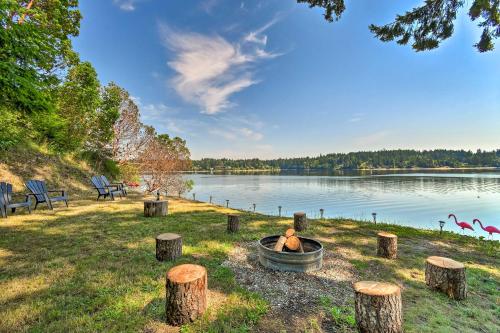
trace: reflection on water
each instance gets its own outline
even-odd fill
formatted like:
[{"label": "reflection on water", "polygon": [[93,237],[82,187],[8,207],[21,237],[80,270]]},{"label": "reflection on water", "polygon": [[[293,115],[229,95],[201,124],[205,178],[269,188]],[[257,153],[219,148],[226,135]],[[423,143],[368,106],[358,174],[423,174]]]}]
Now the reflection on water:
[{"label": "reflection on water", "polygon": [[[459,219],[471,222],[473,218],[479,218],[487,225],[500,225],[500,171],[470,172],[431,172],[403,173],[399,172],[375,172],[371,174],[352,173],[348,176],[331,175],[265,174],[221,174],[217,175],[205,174],[194,174],[186,176],[195,182],[194,192],[197,200],[209,201],[209,196],[213,196],[213,202],[222,205],[229,199],[231,207],[249,210],[253,209],[252,204],[256,203],[256,212],[278,215],[278,206],[282,206],[282,214],[289,217],[296,211],[305,211],[310,217],[319,217],[319,210],[323,207],[325,217],[344,217],[367,220],[372,220],[371,212],[376,212],[378,221],[412,226],[422,228],[438,229],[438,220],[447,220],[447,215],[453,211]],[[445,225],[444,230],[460,231],[454,222],[450,221]],[[477,226],[474,236],[488,235]]]}]

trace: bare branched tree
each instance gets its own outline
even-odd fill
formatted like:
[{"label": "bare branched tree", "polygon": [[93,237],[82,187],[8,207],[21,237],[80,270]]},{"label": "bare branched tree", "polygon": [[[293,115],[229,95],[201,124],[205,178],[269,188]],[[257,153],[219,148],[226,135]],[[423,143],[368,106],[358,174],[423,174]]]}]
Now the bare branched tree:
[{"label": "bare branched tree", "polygon": [[156,136],[154,140],[150,141],[137,160],[146,186],[146,191],[151,192],[158,190],[166,191],[168,193],[176,193],[185,191],[187,185],[179,172],[190,167],[190,153],[186,146],[186,142],[177,137],[171,139],[168,135],[164,134]]}]

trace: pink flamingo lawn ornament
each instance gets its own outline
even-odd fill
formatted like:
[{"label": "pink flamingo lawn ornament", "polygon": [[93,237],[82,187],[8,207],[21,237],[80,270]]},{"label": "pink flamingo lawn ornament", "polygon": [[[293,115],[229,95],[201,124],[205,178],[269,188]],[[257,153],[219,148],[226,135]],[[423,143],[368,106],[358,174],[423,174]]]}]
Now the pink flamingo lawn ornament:
[{"label": "pink flamingo lawn ornament", "polygon": [[480,226],[484,231],[488,232],[491,237],[493,237],[493,233],[495,233],[500,234],[500,230],[494,226],[489,226],[483,227],[483,226],[480,220],[476,218],[476,219],[473,220],[473,224],[476,224],[474,223],[478,222]]},{"label": "pink flamingo lawn ornament", "polygon": [[449,220],[452,216],[453,217],[456,224],[461,228],[463,233],[465,229],[469,229],[473,231],[475,230],[473,228],[469,223],[465,222],[458,222],[456,216],[453,214],[449,214],[448,218]]}]

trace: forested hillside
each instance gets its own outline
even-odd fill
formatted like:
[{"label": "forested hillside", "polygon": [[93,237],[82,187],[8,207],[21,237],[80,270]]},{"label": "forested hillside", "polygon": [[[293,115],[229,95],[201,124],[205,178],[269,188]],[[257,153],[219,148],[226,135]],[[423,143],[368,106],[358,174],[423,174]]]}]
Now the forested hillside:
[{"label": "forested hillside", "polygon": [[334,170],[351,169],[396,168],[432,168],[447,167],[451,168],[474,167],[500,167],[500,149],[495,151],[483,151],[479,150],[475,152],[462,150],[426,150],[422,151],[412,150],[386,150],[370,152],[335,153],[314,157],[290,158],[282,158],[269,160],[251,159],[217,159],[205,158],[193,162],[193,169],[198,170],[212,170],[237,169],[241,170],[262,169],[330,169]]},{"label": "forested hillside", "polygon": [[[139,108],[124,88],[113,82],[102,85],[91,62],[82,61],[72,46],[72,40],[78,36],[81,18],[77,0],[53,1],[48,0],[30,1],[4,0],[0,6],[0,158],[0,170],[9,170],[0,175],[10,182],[21,182],[20,178],[41,176],[46,179],[61,176],[51,174],[55,169],[46,170],[44,175],[37,171],[54,166],[59,161],[69,160],[85,164],[88,172],[101,172],[124,181],[136,182],[141,174],[151,175],[147,185],[149,190],[171,187],[176,191],[182,190],[183,184],[176,175],[178,170],[188,168],[190,164],[190,154],[185,141],[180,138],[157,133],[155,129],[142,123]],[[28,164],[30,173],[23,171]]]}]

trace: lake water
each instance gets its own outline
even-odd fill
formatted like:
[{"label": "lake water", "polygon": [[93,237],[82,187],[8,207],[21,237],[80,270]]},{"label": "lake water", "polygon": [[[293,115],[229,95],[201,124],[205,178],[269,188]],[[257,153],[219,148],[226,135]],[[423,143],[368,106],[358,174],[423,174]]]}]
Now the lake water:
[{"label": "lake water", "polygon": [[[292,216],[295,211],[305,211],[309,217],[318,218],[322,207],[325,217],[342,217],[372,221],[372,212],[377,213],[377,221],[430,229],[439,229],[439,220],[447,221],[443,230],[461,232],[458,226],[446,217],[451,213],[455,213],[460,221],[466,221],[472,224],[473,218],[479,218],[485,225],[494,225],[500,228],[500,171],[464,172],[427,172],[353,173],[347,175],[309,174],[193,174],[185,176],[195,182],[194,190],[185,195],[190,199],[195,192],[197,200],[208,202],[211,195],[214,204],[225,205],[228,198],[230,207],[252,211],[255,202],[257,212],[278,216],[278,206],[282,206],[282,216]],[[477,224],[474,232],[466,230],[466,234],[477,236],[488,236]]]}]

